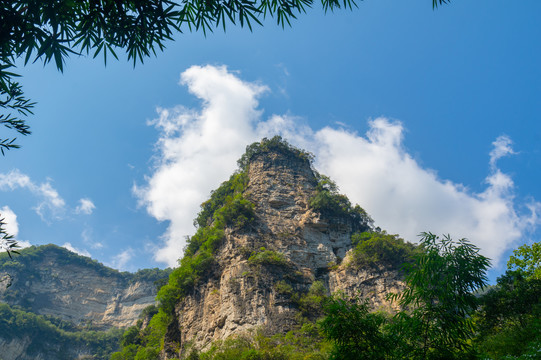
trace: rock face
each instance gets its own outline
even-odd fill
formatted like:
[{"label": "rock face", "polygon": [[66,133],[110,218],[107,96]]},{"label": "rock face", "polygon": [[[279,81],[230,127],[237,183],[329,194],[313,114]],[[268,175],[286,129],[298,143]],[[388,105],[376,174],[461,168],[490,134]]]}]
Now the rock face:
[{"label": "rock face", "polygon": [[[20,339],[15,339],[8,341],[4,339],[0,339],[0,349],[2,349],[2,356],[8,359],[18,359],[24,356],[26,350],[31,343],[31,339],[27,337]],[[44,359],[41,356],[39,359],[40,360]]]},{"label": "rock face", "polygon": [[[297,324],[299,309],[291,294],[305,294],[315,281],[322,282],[330,294],[340,290],[351,295],[360,291],[376,307],[389,305],[385,299],[386,293],[403,288],[397,271],[356,270],[347,266],[348,251],[352,248],[351,234],[369,229],[368,221],[353,221],[351,217],[328,216],[314,210],[310,205],[311,198],[315,195],[318,180],[308,160],[286,151],[267,151],[251,158],[247,171],[249,182],[242,196],[254,204],[255,219],[249,226],[241,228],[226,228],[224,241],[216,254],[216,265],[210,275],[175,307],[175,321],[169,327],[161,359],[178,359],[188,345],[206,350],[212,341],[220,340],[258,328],[270,333],[285,332]],[[283,254],[274,259],[254,261],[256,254],[266,255]]]},{"label": "rock face", "polygon": [[12,360],[49,360],[62,359],[85,360],[95,359],[94,358],[93,354],[83,347],[78,346],[74,346],[67,348],[62,348],[58,345],[52,344],[49,345],[48,351],[44,352],[35,352],[29,353],[28,349],[32,347],[33,342],[31,337],[25,336],[26,337],[8,340],[0,338],[1,359]]},{"label": "rock face", "polygon": [[[135,274],[123,273],[107,268],[88,258],[79,256],[63,248],[53,245],[47,245],[23,250],[15,262],[3,257],[0,264],[0,300],[11,306],[17,305],[28,311],[41,315],[51,315],[78,325],[89,325],[94,329],[105,330],[115,327],[127,327],[135,324],[143,308],[155,303],[156,287],[153,279],[138,279]],[[5,286],[11,282],[11,286]]]}]

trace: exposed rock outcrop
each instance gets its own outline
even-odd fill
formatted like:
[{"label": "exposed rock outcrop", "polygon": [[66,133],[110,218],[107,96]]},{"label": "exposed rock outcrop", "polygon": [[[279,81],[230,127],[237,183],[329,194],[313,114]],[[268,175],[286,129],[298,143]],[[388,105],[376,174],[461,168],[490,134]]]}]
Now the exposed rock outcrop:
[{"label": "exposed rock outcrop", "polygon": [[[127,327],[135,324],[143,308],[155,303],[156,289],[153,278],[142,278],[130,273],[123,273],[107,268],[91,259],[79,256],[54,244],[22,250],[15,262],[5,258],[0,261],[0,277],[10,281],[10,286],[0,286],[0,300],[12,306],[17,305],[36,314],[55,316],[77,325],[89,325],[93,328],[103,330],[115,327]],[[168,275],[163,273],[162,278]]]},{"label": "exposed rock outcrop", "polygon": [[[357,270],[347,266],[345,259],[352,247],[351,237],[353,233],[369,230],[369,220],[347,216],[337,216],[314,210],[310,200],[315,196],[318,183],[318,175],[314,172],[308,159],[293,152],[272,150],[254,154],[247,167],[248,183],[243,193],[243,197],[254,204],[255,221],[241,228],[225,227],[225,239],[215,254],[215,264],[207,278],[177,304],[173,321],[166,335],[163,359],[178,359],[186,347],[191,346],[205,350],[213,341],[225,339],[258,328],[270,333],[284,332],[294,327],[298,322],[299,309],[291,294],[280,290],[280,284],[284,284],[297,294],[305,294],[315,281],[321,281],[329,292],[343,291],[349,294],[359,292],[370,300],[374,307],[389,307],[385,297],[391,291],[397,291],[403,287],[399,273],[381,267],[380,271],[367,269]],[[277,254],[276,259],[267,261],[254,261],[258,254],[271,256]]]},{"label": "exposed rock outcrop", "polygon": [[32,346],[33,342],[32,338],[27,336],[20,338],[7,340],[0,337],[0,347],[1,351],[0,355],[0,359],[11,360],[49,360],[62,359],[85,360],[96,359],[93,353],[83,346],[62,347],[53,343],[49,344],[47,351],[29,351]]},{"label": "exposed rock outcrop", "polygon": [[[0,338],[0,349],[2,349],[2,358],[9,359],[22,359],[25,357],[26,351],[28,347],[31,343],[31,339],[28,337],[23,337],[25,338],[13,339],[8,340]],[[34,357],[35,360],[44,360],[42,356],[37,356],[39,357]]]}]

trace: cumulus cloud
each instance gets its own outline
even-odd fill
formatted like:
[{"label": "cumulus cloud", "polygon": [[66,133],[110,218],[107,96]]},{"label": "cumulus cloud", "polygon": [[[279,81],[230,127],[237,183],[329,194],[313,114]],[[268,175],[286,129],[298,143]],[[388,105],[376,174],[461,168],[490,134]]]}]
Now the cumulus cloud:
[{"label": "cumulus cloud", "polygon": [[7,173],[0,173],[0,190],[5,191],[12,191],[19,188],[28,190],[40,199],[39,203],[34,209],[39,216],[45,221],[51,218],[57,219],[60,218],[65,206],[65,202],[56,190],[52,186],[49,179],[45,182],[38,184],[32,181],[29,176],[22,173],[17,169],[14,169]]},{"label": "cumulus cloud", "polygon": [[166,245],[156,251],[155,259],[171,266],[175,265],[185,243],[185,237],[193,232],[193,219],[199,210],[199,206],[209,195],[211,190],[215,188],[235,170],[237,158],[242,154],[247,144],[255,138],[254,129],[260,116],[257,106],[257,97],[268,89],[263,86],[244,82],[228,72],[225,67],[205,67],[193,66],[181,74],[181,84],[188,86],[189,91],[204,102],[200,111],[178,107],[171,109],[158,109],[159,117],[151,122],[160,132],[160,138],[157,144],[157,168],[148,181],[148,185],[141,187],[135,186],[134,191],[152,216],[159,220],[170,220],[170,225],[164,237]]},{"label": "cumulus cloud", "polygon": [[5,207],[0,208],[0,218],[2,218],[4,222],[4,229],[8,235],[13,236],[13,239],[17,240],[17,244],[21,250],[21,248],[26,248],[32,245],[27,241],[21,240],[17,238],[19,231],[19,227],[17,219],[17,215],[7,206],[3,206]]},{"label": "cumulus cloud", "polygon": [[422,168],[402,147],[404,129],[401,123],[380,118],[370,122],[370,129],[364,137],[351,132],[329,128],[322,129],[315,135],[319,143],[317,164],[321,171],[330,175],[353,202],[359,203],[375,220],[378,225],[393,233],[398,233],[409,241],[415,241],[419,232],[426,231],[468,238],[482,249],[483,253],[498,262],[500,256],[516,242],[524,232],[538,224],[539,203],[534,202],[527,204],[530,211],[525,214],[518,213],[514,197],[514,185],[512,179],[497,168],[496,160],[513,152],[511,148],[504,149],[501,145],[509,146],[508,142],[494,141],[494,149],[490,154],[491,173],[486,177],[486,189],[479,193],[470,192],[466,187],[448,180],[439,179],[434,171]]},{"label": "cumulus cloud", "polygon": [[17,215],[7,206],[5,206],[0,209],[0,219],[1,217],[4,221],[4,225],[5,224],[4,228],[8,234],[12,235],[13,237],[17,237],[19,230],[17,219]]},{"label": "cumulus cloud", "polygon": [[268,89],[264,86],[243,81],[223,67],[193,66],[181,74],[181,84],[202,101],[201,110],[188,109],[180,106],[170,109],[158,109],[158,118],[150,122],[159,130],[159,139],[156,146],[156,166],[144,186],[134,186],[134,192],[150,214],[160,221],[169,221],[169,227],[163,236],[164,244],[155,251],[155,259],[173,266],[181,255],[186,236],[194,233],[192,220],[196,215],[202,202],[207,199],[210,193],[236,169],[236,162],[248,144],[265,136],[281,135],[295,145],[313,152],[316,156],[316,167],[336,181],[342,191],[371,214],[377,225],[410,241],[416,241],[419,233],[423,231],[468,238],[482,249],[483,253],[497,261],[504,251],[508,249],[530,228],[538,225],[539,202],[525,204],[529,211],[521,214],[516,209],[521,206],[514,197],[514,185],[511,177],[497,169],[497,159],[514,153],[509,137],[501,136],[494,142],[489,157],[490,172],[486,179],[486,188],[480,193],[472,192],[462,185],[438,177],[435,171],[421,167],[403,147],[404,129],[401,123],[382,118],[370,121],[368,133],[360,135],[347,129],[327,127],[319,130],[311,129],[290,115],[274,115],[262,121],[262,112],[258,108],[258,98]]},{"label": "cumulus cloud", "polygon": [[95,209],[95,205],[94,204],[90,199],[86,198],[81,198],[79,201],[79,205],[76,207],[75,212],[77,214],[83,214],[88,215],[92,214],[93,210]]},{"label": "cumulus cloud", "polygon": [[72,244],[68,242],[67,242],[62,245],[62,247],[63,247],[70,251],[82,256],[91,257],[91,255],[88,251],[83,249],[83,250],[78,249],[72,246]]}]

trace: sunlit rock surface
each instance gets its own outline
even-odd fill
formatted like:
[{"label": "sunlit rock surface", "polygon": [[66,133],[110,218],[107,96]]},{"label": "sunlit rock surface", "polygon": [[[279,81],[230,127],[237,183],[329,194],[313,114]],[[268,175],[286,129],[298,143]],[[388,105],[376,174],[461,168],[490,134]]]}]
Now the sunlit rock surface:
[{"label": "sunlit rock surface", "polygon": [[[322,281],[329,292],[343,291],[348,294],[360,293],[370,300],[374,307],[390,307],[385,297],[389,292],[401,289],[403,285],[399,274],[395,271],[356,270],[347,266],[345,260],[351,247],[351,236],[353,232],[368,230],[368,223],[360,221],[355,223],[348,217],[326,217],[310,208],[310,200],[314,195],[317,183],[316,176],[307,160],[286,152],[270,152],[258,155],[251,160],[248,172],[249,182],[243,196],[255,205],[256,220],[243,229],[227,228],[225,240],[217,252],[215,265],[208,279],[195,287],[193,293],[186,297],[176,306],[174,323],[170,325],[166,338],[162,359],[176,359],[186,346],[194,346],[205,350],[213,341],[225,339],[252,330],[259,329],[267,333],[285,332],[297,324],[299,309],[290,295],[281,293],[276,288],[277,282],[284,282],[291,286],[293,292],[306,293],[314,281]],[[250,254],[263,248],[284,254],[287,264],[255,266],[248,261]]]},{"label": "sunlit rock surface", "polygon": [[[0,300],[12,306],[17,305],[28,311],[41,315],[52,315],[77,325],[87,325],[94,329],[105,330],[114,327],[127,327],[135,324],[142,309],[155,303],[156,287],[153,280],[137,280],[134,274],[122,273],[99,264],[95,261],[75,254],[53,244],[24,250],[22,255],[11,261],[5,257],[1,262],[0,278],[10,278],[11,286],[0,286]],[[25,252],[35,252],[35,256],[25,256]],[[6,279],[1,285],[7,285]]]}]

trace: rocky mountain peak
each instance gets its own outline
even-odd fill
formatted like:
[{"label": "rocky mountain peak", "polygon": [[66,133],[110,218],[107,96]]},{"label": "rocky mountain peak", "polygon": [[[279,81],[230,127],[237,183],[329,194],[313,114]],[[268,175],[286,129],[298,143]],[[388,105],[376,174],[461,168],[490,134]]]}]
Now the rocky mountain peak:
[{"label": "rocky mountain peak", "polygon": [[310,163],[308,158],[302,157],[290,150],[284,150],[280,151],[272,150],[258,153],[253,156],[249,164],[247,171],[249,182],[245,193],[252,201],[258,209],[265,209],[269,207],[278,211],[295,205],[302,199],[306,200],[298,204],[306,210],[309,198],[313,195],[317,182],[315,175],[311,168]]},{"label": "rocky mountain peak", "polygon": [[[240,171],[213,193],[211,199],[203,204],[202,211],[197,219],[200,229],[189,241],[188,250],[181,264],[181,269],[173,273],[167,290],[171,295],[162,295],[163,299],[174,298],[175,291],[182,294],[174,307],[173,322],[169,324],[162,359],[173,359],[181,356],[186,344],[201,349],[207,348],[212,342],[258,329],[271,333],[284,332],[297,326],[300,312],[299,300],[317,281],[328,294],[340,290],[352,294],[358,291],[369,296],[374,306],[386,305],[385,294],[399,286],[399,274],[369,269],[362,272],[347,266],[348,253],[352,248],[352,234],[371,230],[371,219],[359,206],[353,207],[345,196],[338,193],[336,185],[328,178],[317,173],[311,166],[312,155],[290,145],[279,137],[249,145],[245,154],[239,161]],[[184,274],[190,274],[191,287],[184,287]]]}]

